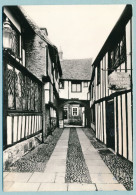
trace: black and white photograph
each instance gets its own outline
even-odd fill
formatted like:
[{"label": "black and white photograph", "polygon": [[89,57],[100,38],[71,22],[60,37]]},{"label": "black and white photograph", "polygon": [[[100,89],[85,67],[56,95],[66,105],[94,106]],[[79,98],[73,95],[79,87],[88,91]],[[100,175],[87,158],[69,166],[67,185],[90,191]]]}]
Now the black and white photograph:
[{"label": "black and white photograph", "polygon": [[106,4],[104,5],[5,5],[2,9],[2,37],[3,47],[2,46],[3,85],[3,192],[23,192],[82,191],[133,191],[133,77],[132,53],[133,7],[131,4]]}]

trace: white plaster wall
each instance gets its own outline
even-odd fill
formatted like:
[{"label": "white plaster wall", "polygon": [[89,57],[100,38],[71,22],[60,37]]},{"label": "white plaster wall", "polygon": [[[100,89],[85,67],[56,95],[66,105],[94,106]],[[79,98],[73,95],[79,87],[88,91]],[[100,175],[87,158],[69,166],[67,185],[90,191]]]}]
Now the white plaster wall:
[{"label": "white plaster wall", "polygon": [[[64,81],[64,89],[59,89],[59,92],[60,98],[70,99],[75,98],[81,100],[87,100],[88,87],[84,87],[84,82],[82,82],[82,92],[71,92],[71,81]],[[88,85],[89,87],[89,83],[88,81]]]},{"label": "white plaster wall", "polygon": [[45,90],[45,104],[48,104],[49,102],[49,90]]},{"label": "white plaster wall", "polygon": [[70,81],[69,88],[69,99],[73,98],[77,98],[81,100],[87,100],[88,87],[84,87],[84,83],[82,81],[82,92],[71,92],[71,83]]},{"label": "white plaster wall", "polygon": [[60,98],[68,99],[68,81],[64,81],[64,89],[59,89],[59,94]]},{"label": "white plaster wall", "polygon": [[57,92],[59,92],[59,74],[58,72],[58,76],[57,81],[55,77],[54,76],[55,80],[55,84]]},{"label": "white plaster wall", "polygon": [[49,82],[45,83],[44,87],[45,99],[45,104],[48,104],[49,102]]},{"label": "white plaster wall", "polygon": [[49,82],[47,82],[46,84],[45,82],[44,89],[49,89]]}]

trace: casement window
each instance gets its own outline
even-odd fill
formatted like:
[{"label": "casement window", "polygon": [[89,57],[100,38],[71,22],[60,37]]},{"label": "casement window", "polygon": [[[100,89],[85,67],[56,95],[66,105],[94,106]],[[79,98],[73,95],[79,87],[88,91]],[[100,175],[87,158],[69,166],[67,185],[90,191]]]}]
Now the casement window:
[{"label": "casement window", "polygon": [[84,82],[84,87],[88,87],[88,82]]},{"label": "casement window", "polygon": [[71,84],[71,91],[74,92],[82,92],[82,89],[81,82],[77,81],[73,81]]},{"label": "casement window", "polygon": [[22,72],[10,65],[8,65],[7,68],[7,76],[8,98],[8,109],[11,110],[17,110],[22,111],[20,110],[31,111],[41,111],[41,104],[42,104],[41,100],[41,96],[42,90],[41,85],[34,81],[29,77],[27,76]]},{"label": "casement window", "polygon": [[100,72],[100,61],[97,67],[97,85],[101,84],[100,83],[100,75],[101,77]]},{"label": "casement window", "polygon": [[59,84],[59,89],[64,89],[64,81],[60,81]]},{"label": "casement window", "polygon": [[72,116],[78,116],[78,107],[72,107]]},{"label": "casement window", "polygon": [[20,58],[20,35],[18,31],[14,28],[14,34],[13,47],[13,51],[15,55],[15,57]]},{"label": "casement window", "polygon": [[114,47],[110,52],[109,50],[108,57],[108,70],[109,68],[108,74],[109,74],[114,71],[115,67],[116,68],[126,61],[126,41],[125,32],[121,39]]}]

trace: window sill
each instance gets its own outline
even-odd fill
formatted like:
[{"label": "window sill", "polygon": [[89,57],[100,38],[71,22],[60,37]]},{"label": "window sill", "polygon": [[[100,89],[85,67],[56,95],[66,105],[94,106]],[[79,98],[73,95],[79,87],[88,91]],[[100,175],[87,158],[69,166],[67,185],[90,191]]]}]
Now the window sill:
[{"label": "window sill", "polygon": [[71,93],[82,93],[82,91],[79,92],[75,91],[71,91]]}]

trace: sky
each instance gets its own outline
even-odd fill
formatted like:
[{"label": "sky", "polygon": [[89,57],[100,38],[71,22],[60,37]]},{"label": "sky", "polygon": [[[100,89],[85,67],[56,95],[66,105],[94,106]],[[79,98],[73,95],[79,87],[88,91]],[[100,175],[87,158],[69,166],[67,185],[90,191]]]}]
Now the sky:
[{"label": "sky", "polygon": [[30,6],[22,6],[34,22],[40,27],[46,27],[48,32],[48,36],[50,40],[53,44],[57,46],[58,50],[62,49],[63,53],[63,59],[76,59],[91,58],[94,60],[106,40],[112,29],[116,23],[125,7],[125,5],[36,5]]}]

